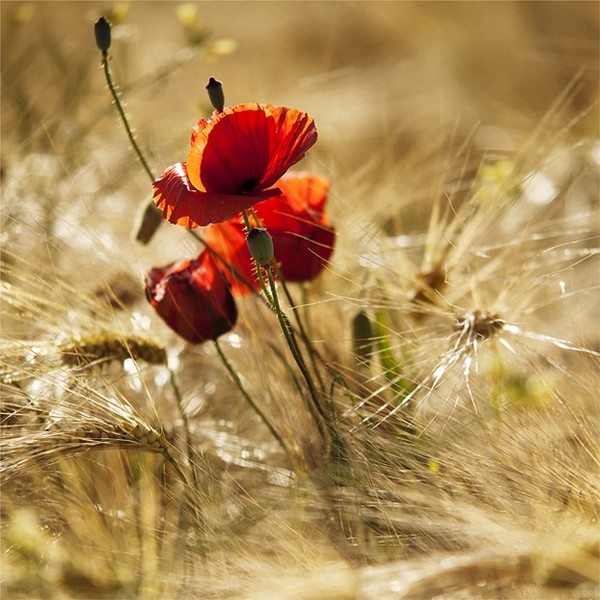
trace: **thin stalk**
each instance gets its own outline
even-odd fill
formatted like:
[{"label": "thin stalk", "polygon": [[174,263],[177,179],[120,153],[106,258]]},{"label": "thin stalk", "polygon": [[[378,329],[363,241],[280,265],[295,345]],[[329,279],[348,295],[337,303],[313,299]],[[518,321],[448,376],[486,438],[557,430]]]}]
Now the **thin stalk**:
[{"label": "thin stalk", "polygon": [[318,414],[312,412],[323,440],[327,440],[324,424],[332,435],[336,437],[331,421],[328,417],[320,402],[319,395],[296,340],[294,333],[289,320],[281,308],[278,297],[275,282],[270,268],[265,268],[266,271],[273,299],[273,307],[277,315],[282,330],[291,352],[305,380],[309,390],[312,401],[312,405],[316,410]]},{"label": "thin stalk", "polygon": [[301,288],[302,296],[302,302],[304,306],[304,317],[307,323],[307,335],[312,338],[312,332],[310,326],[311,321],[308,314],[309,310],[309,305],[308,298],[307,289],[306,285],[302,284]]},{"label": "thin stalk", "polygon": [[110,91],[124,126],[130,142],[143,167],[152,183],[156,179],[153,174],[135,139],[132,131],[119,98],[110,73],[107,51],[105,49],[102,53],[102,64],[106,80]]},{"label": "thin stalk", "polygon": [[194,452],[188,418],[185,412],[183,404],[183,397],[176,381],[174,371],[170,368],[168,368],[170,378],[170,382],[173,389],[179,411],[180,416],[183,422],[185,431],[187,455],[194,484],[198,484],[196,473],[194,466]]},{"label": "thin stalk", "polygon": [[188,477],[183,470],[175,458],[169,454],[164,454],[165,457],[175,470],[178,474],[184,484],[189,484],[190,482]]},{"label": "thin stalk", "polygon": [[317,366],[315,358],[315,351],[311,340],[305,328],[298,308],[281,273],[279,266],[275,260],[272,261],[272,266],[275,271],[283,290],[287,300],[295,316],[300,336],[309,354],[313,370],[318,380],[320,386],[323,388],[324,384]]},{"label": "thin stalk", "polygon": [[[242,210],[242,215],[246,229],[246,234],[250,233],[251,227],[249,219],[247,210]],[[256,215],[253,211],[253,215],[256,221]],[[258,225],[258,220],[257,222]]]},{"label": "thin stalk", "polygon": [[293,459],[293,453],[287,444],[280,435],[260,408],[246,391],[239,376],[223,352],[218,342],[215,338],[214,343],[222,362],[245,399],[267,427],[273,436],[278,442],[289,457]]},{"label": "thin stalk", "polygon": [[[113,82],[108,63],[108,59],[107,50],[102,50],[102,63],[106,81],[132,147],[152,183],[156,179],[136,141]],[[146,207],[143,214],[140,226],[136,235],[136,240],[144,244],[149,242],[162,222],[162,214],[156,207],[152,201]]]},{"label": "thin stalk", "polygon": [[204,512],[199,501],[202,492],[196,470],[196,464],[194,458],[195,453],[193,448],[188,420],[183,405],[183,397],[176,381],[174,371],[169,367],[170,382],[174,392],[179,410],[179,412],[184,424],[188,462],[192,480],[190,487],[186,488],[185,493],[188,503],[189,513],[200,535],[199,546],[201,555],[206,555],[208,551],[206,537],[206,522]]}]

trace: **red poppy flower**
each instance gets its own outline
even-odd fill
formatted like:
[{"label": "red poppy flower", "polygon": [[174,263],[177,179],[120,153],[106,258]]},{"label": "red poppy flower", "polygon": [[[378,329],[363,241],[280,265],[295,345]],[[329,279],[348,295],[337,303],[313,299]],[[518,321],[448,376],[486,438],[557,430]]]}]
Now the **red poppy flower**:
[{"label": "red poppy flower", "polygon": [[[324,212],[329,186],[326,179],[305,173],[290,173],[277,182],[283,193],[254,208],[262,226],[272,235],[275,251],[275,258],[279,264],[282,275],[286,281],[297,282],[311,281],[316,278],[332,255],[335,242],[335,230],[330,225]],[[256,278],[254,264],[246,244],[244,230],[241,220],[237,217],[222,223],[211,225],[205,230],[205,240],[213,248],[258,290],[259,286]],[[231,283],[234,293],[248,293],[248,286],[228,270],[223,269]]]},{"label": "red poppy flower", "polygon": [[194,228],[226,220],[252,205],[279,194],[280,190],[272,187],[288,168],[300,160],[318,138],[314,121],[308,114],[294,109],[263,104],[250,103],[228,108],[206,120],[201,119],[192,130],[190,150],[187,161],[173,165],[153,185],[153,199],[167,220],[188,228]]},{"label": "red poppy flower", "polygon": [[230,290],[229,284],[208,251],[203,251],[196,260],[185,260],[160,268],[151,268],[147,274],[146,294],[149,301],[166,324],[186,340],[195,343],[201,343],[208,340],[213,340],[233,327],[237,319],[237,308]]}]

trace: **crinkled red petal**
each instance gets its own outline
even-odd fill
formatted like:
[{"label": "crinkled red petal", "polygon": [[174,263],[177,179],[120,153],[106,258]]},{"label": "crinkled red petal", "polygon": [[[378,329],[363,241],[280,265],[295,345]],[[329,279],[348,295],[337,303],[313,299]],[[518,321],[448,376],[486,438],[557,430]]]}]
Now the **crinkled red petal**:
[{"label": "crinkled red petal", "polygon": [[187,167],[190,182],[199,191],[233,194],[247,193],[253,195],[271,187],[290,167],[302,158],[307,150],[316,142],[317,134],[313,119],[307,114],[294,109],[249,103],[226,109],[209,120],[200,122],[192,133],[192,147],[188,156]]},{"label": "crinkled red petal", "polygon": [[252,293],[261,288],[256,275],[255,266],[250,254],[246,241],[244,229],[239,219],[234,218],[221,223],[210,225],[204,232],[204,238],[209,247],[220,256],[214,258],[230,283],[232,292],[239,295]]},{"label": "crinkled red petal", "polygon": [[[240,111],[232,109],[214,118],[197,138],[189,153],[188,160],[189,176],[194,185],[209,192],[235,194],[255,192],[269,164],[270,138],[268,114],[257,108]],[[198,160],[198,168],[193,167]],[[196,174],[200,180],[196,182]]]},{"label": "crinkled red petal", "polygon": [[292,282],[305,282],[314,280],[321,272],[333,253],[335,242],[335,230],[330,227],[320,227],[314,226],[308,237],[286,231],[271,230],[275,251],[275,256],[278,263],[284,280]]},{"label": "crinkled red petal", "polygon": [[153,183],[153,199],[157,206],[163,213],[164,218],[170,222],[191,229],[228,219],[257,203],[280,194],[280,190],[276,188],[268,189],[252,196],[202,192],[195,189],[191,184],[187,175],[186,163],[177,163],[167,169],[160,179]]},{"label": "crinkled red petal", "polygon": [[317,131],[314,121],[311,116],[298,110],[282,107],[276,107],[269,105],[263,105],[273,119],[274,126],[270,128],[271,140],[269,166],[262,179],[262,186],[271,187],[293,165],[303,158],[306,152],[317,140]]},{"label": "crinkled red petal", "polygon": [[282,192],[282,194],[257,207],[256,212],[263,225],[268,228],[275,228],[309,236],[315,226],[326,226],[329,222],[324,212],[329,186],[328,181],[324,178],[305,173],[290,173],[281,178],[277,183]]}]

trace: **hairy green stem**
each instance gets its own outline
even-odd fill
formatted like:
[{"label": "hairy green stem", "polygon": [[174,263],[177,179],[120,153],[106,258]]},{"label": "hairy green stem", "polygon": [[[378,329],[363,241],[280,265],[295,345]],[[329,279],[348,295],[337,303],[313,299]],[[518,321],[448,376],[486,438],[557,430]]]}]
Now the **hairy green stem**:
[{"label": "hairy green stem", "polygon": [[[114,84],[112,78],[109,68],[107,50],[102,51],[102,64],[106,80],[108,86],[132,147],[149,178],[152,183],[156,178],[152,172],[141,150],[136,141]],[[162,222],[162,214],[151,201],[145,208],[136,236],[136,240],[144,244],[149,242]]]},{"label": "hairy green stem", "polygon": [[312,410],[310,411],[317,425],[322,438],[327,443],[326,426],[330,434],[334,434],[332,423],[322,406],[319,398],[319,394],[299,348],[296,339],[293,329],[287,317],[281,308],[278,297],[275,282],[270,267],[265,269],[269,282],[273,299],[273,308],[277,315],[280,325],[289,348],[297,364],[308,387],[312,402],[312,406],[316,411]]},{"label": "hairy green stem", "polygon": [[143,167],[151,181],[152,182],[156,180],[148,164],[135,139],[117,92],[113,82],[108,63],[108,57],[107,52],[105,49],[102,53],[102,64],[106,80],[110,91],[124,126],[130,142]]},{"label": "hairy green stem", "polygon": [[299,334],[309,354],[312,367],[321,388],[324,388],[324,384],[317,366],[315,356],[316,352],[314,348],[311,340],[305,328],[299,311],[297,306],[281,273],[279,266],[275,260],[272,261],[272,266],[275,271],[283,290],[287,300],[295,316]]},{"label": "hairy green stem", "polygon": [[[271,266],[276,264],[274,259],[264,270],[268,278],[270,290],[269,294],[263,277],[263,267],[255,260],[259,281],[272,309],[276,314],[286,341],[294,359],[308,387],[312,402],[307,404],[310,413],[317,426],[322,439],[327,445],[327,436],[325,428],[335,437],[332,424],[321,404],[318,392],[299,347],[295,336],[295,332],[287,316],[281,308],[274,279],[271,270]],[[249,232],[251,228],[248,212],[244,210],[242,213],[247,232]],[[256,222],[256,226],[260,226],[260,221],[251,207],[249,210]]]}]

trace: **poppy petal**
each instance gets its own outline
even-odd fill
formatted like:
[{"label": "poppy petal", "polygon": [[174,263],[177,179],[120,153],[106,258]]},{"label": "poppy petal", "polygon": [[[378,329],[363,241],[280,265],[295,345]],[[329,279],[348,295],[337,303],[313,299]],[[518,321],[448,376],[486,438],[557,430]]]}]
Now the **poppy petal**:
[{"label": "poppy petal", "polygon": [[[201,118],[197,123],[192,129],[190,139],[190,144],[193,146],[199,134],[205,129],[208,124],[208,120]],[[215,112],[214,115],[219,114]]]},{"label": "poppy petal", "polygon": [[287,281],[294,282],[302,282],[311,281],[317,277],[321,272],[333,253],[335,242],[335,229],[328,227],[319,227],[314,225],[309,237],[286,231],[273,231],[272,234],[276,255],[283,278]]},{"label": "poppy petal", "polygon": [[264,105],[273,121],[273,125],[271,129],[271,141],[269,167],[262,180],[262,186],[270,187],[293,165],[303,158],[306,152],[317,140],[317,132],[314,121],[310,115],[294,109]]},{"label": "poppy petal", "polygon": [[280,194],[280,190],[276,188],[265,190],[253,196],[202,192],[197,190],[192,186],[188,177],[185,163],[177,163],[167,169],[161,177],[153,183],[153,199],[157,206],[163,213],[164,218],[170,222],[191,229],[228,219],[245,209],[264,200]]},{"label": "poppy petal", "polygon": [[307,114],[294,109],[249,103],[226,109],[206,122],[200,122],[192,133],[193,142],[187,161],[188,176],[192,185],[201,191],[237,194],[254,194],[270,187],[284,174],[287,169],[301,159],[309,148],[316,142],[317,134],[313,119]]},{"label": "poppy petal", "polygon": [[306,172],[298,172],[285,174],[277,183],[282,192],[280,196],[274,198],[267,203],[257,208],[257,214],[265,226],[286,228],[294,232],[302,234],[313,224],[327,225],[328,221],[324,211],[329,189],[329,183],[327,179]]},{"label": "poppy petal", "polygon": [[237,308],[227,282],[209,253],[205,251],[195,260],[186,260],[171,264],[163,268],[151,268],[147,274],[146,293],[148,300],[162,319],[183,338],[193,343],[199,343],[216,338],[233,327],[237,319]]},{"label": "poppy petal", "polygon": [[196,135],[187,160],[188,175],[192,184],[199,190],[235,194],[252,192],[268,166],[269,154],[269,137],[268,114],[257,104],[251,103],[226,109],[210,120],[202,130]]},{"label": "poppy petal", "polygon": [[215,258],[230,284],[233,294],[247,294],[261,289],[256,274],[254,262],[251,257],[247,244],[243,226],[239,219],[233,219],[211,225],[204,230],[204,238],[210,248],[218,253],[219,257]]},{"label": "poppy petal", "polygon": [[[275,249],[275,258],[279,264],[284,279],[293,282],[311,281],[321,272],[333,253],[336,235],[334,228],[329,225],[328,219],[324,212],[329,186],[327,179],[307,173],[290,173],[278,181],[282,194],[256,206],[256,213],[261,223],[271,235]],[[243,225],[239,217],[209,226],[204,232],[205,240],[222,257],[223,269],[236,295],[259,289],[253,261],[246,244]],[[234,267],[253,287],[246,285],[226,268],[228,264]]]},{"label": "poppy petal", "polygon": [[283,176],[278,183],[283,195],[287,197],[289,206],[295,211],[308,210],[323,214],[329,191],[329,183],[327,179],[307,172],[290,172]]}]

